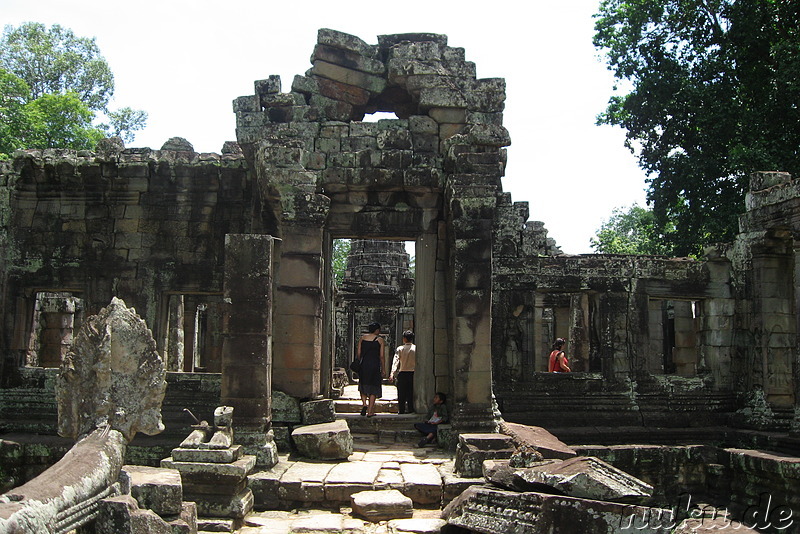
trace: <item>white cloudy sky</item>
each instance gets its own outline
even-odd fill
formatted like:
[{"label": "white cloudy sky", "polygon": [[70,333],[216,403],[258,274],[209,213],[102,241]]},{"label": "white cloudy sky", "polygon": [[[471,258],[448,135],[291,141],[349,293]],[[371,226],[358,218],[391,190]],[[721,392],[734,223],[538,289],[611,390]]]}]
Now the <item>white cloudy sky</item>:
[{"label": "white cloudy sky", "polygon": [[624,133],[618,128],[594,126],[596,115],[604,109],[614,82],[592,45],[593,19],[599,0],[498,0],[490,2],[439,0],[388,2],[353,0],[229,0],[225,2],[174,0],[121,2],[114,0],[0,0],[0,23],[15,25],[29,21],[67,26],[80,36],[94,36],[116,77],[116,92],[112,107],[128,106],[149,112],[148,126],[131,145],[158,148],[171,136],[186,137],[198,151],[219,152],[225,140],[235,140],[235,122],[230,103],[237,96],[253,94],[253,81],[275,73],[281,75],[284,90],[289,90],[294,75],[307,71],[318,28],[325,27],[353,34],[374,45],[379,34],[429,32],[449,35],[448,45],[465,48],[467,59],[476,63],[479,78],[505,77],[508,92],[504,122],[512,138],[504,187],[515,201],[529,201],[531,219],[544,221],[551,235],[566,253],[590,253],[589,240],[615,207],[644,204],[644,175],[623,143]]}]

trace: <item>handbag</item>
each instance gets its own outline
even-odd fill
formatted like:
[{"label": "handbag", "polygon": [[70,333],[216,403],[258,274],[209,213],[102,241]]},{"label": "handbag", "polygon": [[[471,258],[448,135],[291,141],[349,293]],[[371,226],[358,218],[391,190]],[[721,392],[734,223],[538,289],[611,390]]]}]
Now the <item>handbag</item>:
[{"label": "handbag", "polygon": [[360,373],[361,365],[361,360],[359,359],[354,359],[350,364],[349,368],[352,372],[356,373]]}]

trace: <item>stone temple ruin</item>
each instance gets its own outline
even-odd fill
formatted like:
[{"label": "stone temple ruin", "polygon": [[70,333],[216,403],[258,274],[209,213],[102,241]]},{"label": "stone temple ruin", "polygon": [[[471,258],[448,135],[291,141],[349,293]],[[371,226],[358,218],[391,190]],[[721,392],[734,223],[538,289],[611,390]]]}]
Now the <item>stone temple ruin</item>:
[{"label": "stone temple ruin", "polygon": [[[374,46],[356,37],[323,28],[306,74],[296,76],[287,92],[276,75],[255,82],[254,94],[233,100],[238,141],[225,143],[220,154],[196,153],[188,141],[174,137],[159,150],[125,147],[119,139],[102,140],[95,151],[29,150],[0,165],[0,491],[11,491],[53,465],[73,444],[55,437],[60,428],[74,438],[99,429],[119,414],[104,398],[85,397],[57,402],[97,416],[91,421],[58,416],[55,390],[76,355],[77,332],[116,297],[134,308],[152,333],[153,348],[166,369],[161,433],[116,428],[127,465],[160,468],[193,430],[184,407],[208,420],[218,407],[232,408],[236,461],[246,457],[248,467],[230,478],[230,492],[240,504],[227,526],[240,527],[248,502],[260,510],[316,500],[311,493],[349,498],[355,490],[398,489],[387,483],[353,481],[334,468],[313,483],[295,478],[278,457],[293,448],[292,435],[303,425],[337,425],[337,432],[355,431],[356,417],[343,427],[339,415],[308,417],[342,394],[357,337],[373,319],[385,323],[388,346],[397,345],[403,328],[416,333],[415,405],[420,413],[437,390],[448,394],[451,445],[461,447],[459,478],[441,477],[431,491],[394,499],[407,518],[409,502],[447,504],[451,525],[482,532],[513,529],[513,516],[533,532],[568,524],[570,517],[635,517],[656,532],[669,531],[646,521],[650,510],[671,508],[683,494],[742,519],[757,511],[761,531],[800,524],[798,307],[800,184],[784,172],[754,172],[736,241],[707,248],[703,259],[602,255],[564,255],[540,222],[528,221],[528,203],[514,201],[501,187],[510,135],[503,126],[505,87],[503,79],[477,79],[475,65],[438,34],[383,35]],[[632,502],[610,499],[588,507],[583,495],[539,491],[557,475],[536,463],[564,456],[543,456],[539,437],[519,441],[517,427],[546,428],[584,457],[609,480],[633,476],[653,490]],[[546,374],[546,358],[554,337],[566,337],[573,374]],[[345,280],[337,289],[331,268],[334,239],[354,240]],[[155,405],[144,395],[134,407],[152,430]],[[203,496],[212,484],[201,476],[182,494]],[[582,532],[624,532],[618,527],[587,523]],[[363,122],[366,114],[392,112],[397,119]],[[402,242],[415,244],[413,277]],[[192,516],[177,498],[167,514]],[[534,442],[533,460],[511,465]],[[495,488],[467,487],[466,479],[494,482]],[[138,470],[122,468],[129,480],[148,478]],[[122,495],[116,509],[128,514],[132,504]],[[396,476],[423,470],[403,465]],[[773,512],[760,512],[767,495]],[[371,508],[364,515],[386,517]],[[559,464],[558,474],[575,467]]]}]

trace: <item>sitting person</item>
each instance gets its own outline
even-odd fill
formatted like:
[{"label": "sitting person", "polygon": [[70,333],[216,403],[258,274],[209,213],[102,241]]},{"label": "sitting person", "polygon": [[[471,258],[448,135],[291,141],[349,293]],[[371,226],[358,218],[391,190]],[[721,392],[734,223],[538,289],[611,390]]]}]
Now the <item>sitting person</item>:
[{"label": "sitting person", "polygon": [[428,411],[425,422],[419,423],[415,423],[415,428],[425,436],[418,442],[418,447],[422,448],[436,439],[438,425],[443,424],[448,422],[449,418],[448,410],[446,404],[446,394],[439,392],[433,397],[433,404]]}]

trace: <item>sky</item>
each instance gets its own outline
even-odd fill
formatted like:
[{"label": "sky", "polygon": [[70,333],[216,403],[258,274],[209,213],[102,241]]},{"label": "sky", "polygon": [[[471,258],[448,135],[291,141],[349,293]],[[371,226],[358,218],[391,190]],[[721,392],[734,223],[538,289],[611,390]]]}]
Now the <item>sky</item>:
[{"label": "sky", "polygon": [[418,32],[446,34],[449,46],[465,48],[466,59],[476,64],[478,78],[505,78],[507,96],[503,122],[511,137],[503,186],[515,202],[528,201],[531,220],[544,221],[548,233],[567,254],[591,253],[590,240],[615,208],[645,203],[645,176],[624,144],[624,131],[616,127],[595,125],[596,116],[604,110],[615,82],[591,42],[598,0],[496,0],[492,2],[467,0],[408,0],[388,3],[356,0],[229,0],[225,2],[171,0],[124,2],[113,0],[0,0],[0,25],[17,25],[29,21],[66,26],[79,36],[94,37],[115,76],[115,94],[110,108],[129,106],[149,113],[148,125],[126,146],[159,148],[169,137],[186,137],[198,152],[219,152],[226,140],[235,140],[235,118],[230,104],[235,97],[254,94],[253,81],[280,74],[283,90],[289,92],[294,75],[307,71],[319,28],[330,28],[357,36],[370,44],[377,44],[377,35]]}]

